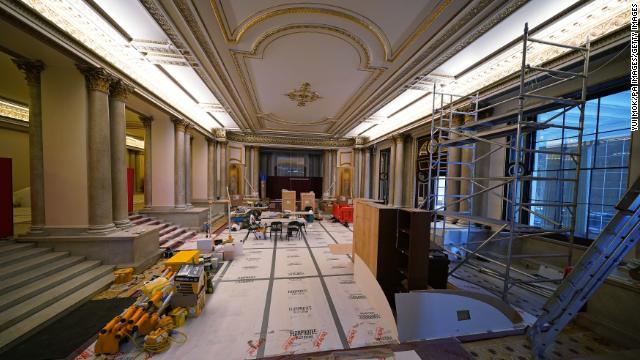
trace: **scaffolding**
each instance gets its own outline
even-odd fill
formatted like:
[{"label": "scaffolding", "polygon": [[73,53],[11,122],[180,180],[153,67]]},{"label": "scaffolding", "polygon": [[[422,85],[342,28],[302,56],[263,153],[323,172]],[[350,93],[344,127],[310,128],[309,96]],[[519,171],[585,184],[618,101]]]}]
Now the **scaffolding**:
[{"label": "scaffolding", "polygon": [[[503,281],[501,296],[506,302],[510,288],[517,286],[548,296],[554,291],[544,283],[556,283],[562,280],[539,277],[514,267],[514,261],[537,258],[567,257],[567,265],[571,265],[575,236],[578,193],[590,50],[589,40],[582,46],[564,45],[530,37],[528,25],[524,26],[521,67],[519,74],[519,92],[517,96],[480,108],[479,103],[483,100],[478,97],[449,94],[441,91],[438,84],[433,84],[433,109],[428,150],[430,154],[427,195],[421,207],[433,210],[435,222],[432,228],[432,239],[437,239],[440,230],[444,249],[460,260],[450,269],[450,275],[473,258],[482,259],[488,272]],[[574,50],[583,56],[582,72],[558,70],[527,63],[527,50],[534,43]],[[514,254],[514,244],[520,240],[533,237],[547,237],[564,235],[568,240],[568,253]],[[539,149],[529,147],[525,138],[536,131],[556,128],[564,134],[570,132],[576,139],[567,144],[563,135],[559,148]],[[508,154],[508,167],[503,176],[477,176],[478,163],[501,150]],[[555,184],[560,197],[551,201],[525,201],[524,190],[534,182]],[[545,176],[529,171],[525,165],[532,157],[552,156],[561,162],[554,176]],[[581,93],[573,97],[554,97],[540,94],[541,91],[575,79],[581,80]],[[560,105],[561,109],[547,120],[539,121],[527,117],[526,110],[532,99],[546,106]],[[473,206],[479,196],[496,196],[504,206],[499,218],[493,218]],[[458,251],[445,247],[445,231],[449,223],[458,222],[457,230],[467,228],[466,243],[455,245]],[[517,101],[517,117],[498,117],[480,118],[479,114],[503,104]],[[567,125],[564,121],[557,123],[571,109],[579,109],[578,124]],[[487,244],[498,245],[503,253],[486,252]],[[483,143],[491,150],[481,154],[477,152],[476,145]],[[476,241],[478,229],[477,225],[490,229]],[[449,188],[454,185],[465,190],[455,194],[449,194]],[[560,220],[547,215],[550,208],[560,214]],[[459,177],[447,170],[459,165]],[[465,154],[459,161],[450,155],[457,152]],[[543,86],[535,86],[541,78],[545,81]],[[529,218],[537,219],[533,225]]]}]

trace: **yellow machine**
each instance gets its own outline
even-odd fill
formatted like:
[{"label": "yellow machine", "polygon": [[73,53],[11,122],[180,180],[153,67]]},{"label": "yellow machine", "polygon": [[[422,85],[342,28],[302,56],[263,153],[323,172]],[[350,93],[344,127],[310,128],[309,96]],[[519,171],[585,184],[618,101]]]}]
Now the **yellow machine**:
[{"label": "yellow machine", "polygon": [[199,256],[200,252],[197,250],[187,250],[185,251],[181,251],[172,257],[165,261],[165,266],[173,270],[174,272],[179,270],[182,265],[189,264],[199,264]]}]

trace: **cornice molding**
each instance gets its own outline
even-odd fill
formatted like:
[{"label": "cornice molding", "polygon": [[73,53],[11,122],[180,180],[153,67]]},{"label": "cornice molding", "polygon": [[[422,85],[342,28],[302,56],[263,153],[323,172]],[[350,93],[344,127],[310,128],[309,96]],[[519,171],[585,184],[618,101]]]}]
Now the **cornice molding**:
[{"label": "cornice molding", "polygon": [[[183,0],[177,0],[172,2],[180,14],[213,68],[224,89],[230,94],[234,94],[234,88],[225,74],[224,69],[217,60],[217,56],[211,47],[207,43],[197,19],[187,1]],[[180,49],[188,49],[188,45],[185,42],[161,5],[155,0],[140,0],[140,2],[161,29],[175,46]],[[237,116],[230,106],[227,98],[220,93],[209,74],[199,62],[199,60],[194,54],[192,61],[199,66],[192,66],[192,68],[227,111],[231,117],[235,120],[238,125],[248,127],[248,125],[244,120],[247,116],[246,112],[240,107],[239,110],[243,116]]]},{"label": "cornice molding", "polygon": [[[520,0],[512,1],[484,21],[470,33],[461,35],[452,45],[446,45],[446,39],[454,39],[459,31],[469,24],[494,2],[490,0],[480,0],[476,5],[468,10],[452,25],[443,32],[439,33],[430,40],[417,52],[413,59],[389,77],[385,81],[379,89],[348,116],[340,127],[335,130],[339,133],[343,133],[354,127],[359,119],[367,118],[366,114],[372,114],[394,99],[393,94],[406,85],[407,81],[422,73],[430,73],[435,69],[510,15],[529,0]],[[444,47],[446,51],[439,51]],[[382,97],[387,99],[381,101]]]},{"label": "cornice molding", "polygon": [[334,139],[320,138],[300,137],[268,136],[235,132],[228,132],[226,133],[228,141],[232,141],[256,144],[277,145],[309,146],[312,147],[353,147],[355,144],[355,140],[351,138],[347,139]]},{"label": "cornice molding", "polygon": [[[35,38],[47,44],[72,60],[93,65],[107,69],[115,75],[130,82],[136,86],[136,93],[143,99],[171,115],[179,114],[185,116],[182,112],[152,92],[119,69],[113,66],[109,62],[76,39],[52,23],[26,4],[16,0],[0,0],[0,18],[7,21],[21,30],[29,33]],[[197,125],[203,134],[208,134],[209,130]]]}]

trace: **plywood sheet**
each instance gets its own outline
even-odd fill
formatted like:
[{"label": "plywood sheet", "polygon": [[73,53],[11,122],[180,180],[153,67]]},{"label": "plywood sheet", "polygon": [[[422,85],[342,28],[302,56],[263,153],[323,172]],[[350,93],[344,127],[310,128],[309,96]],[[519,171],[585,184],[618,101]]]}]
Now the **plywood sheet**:
[{"label": "plywood sheet", "polygon": [[346,244],[330,244],[328,247],[332,254],[337,255],[351,255],[352,253],[352,246],[351,242]]}]

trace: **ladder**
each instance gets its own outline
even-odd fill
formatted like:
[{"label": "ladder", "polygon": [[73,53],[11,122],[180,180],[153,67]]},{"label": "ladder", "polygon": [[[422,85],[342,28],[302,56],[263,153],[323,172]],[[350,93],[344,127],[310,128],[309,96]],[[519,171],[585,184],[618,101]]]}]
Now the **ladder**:
[{"label": "ladder", "polygon": [[553,343],[561,331],[575,316],[582,307],[640,239],[640,177],[635,181],[616,206],[617,212],[597,238],[586,251],[573,270],[563,281],[544,306],[542,314],[532,326],[528,329],[527,334],[535,357],[539,359],[543,358],[546,348]]}]

